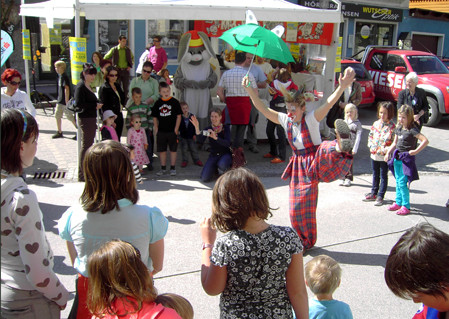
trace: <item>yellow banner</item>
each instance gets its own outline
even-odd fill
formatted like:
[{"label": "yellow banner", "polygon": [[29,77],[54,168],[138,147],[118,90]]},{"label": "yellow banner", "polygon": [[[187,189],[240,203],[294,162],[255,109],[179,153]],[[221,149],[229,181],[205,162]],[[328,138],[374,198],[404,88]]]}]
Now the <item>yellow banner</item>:
[{"label": "yellow banner", "polygon": [[342,37],[339,37],[339,41],[336,54],[335,67],[335,72],[341,72],[341,63],[342,45]]},{"label": "yellow banner", "polygon": [[87,62],[87,43],[86,38],[69,37],[70,54],[71,62],[71,72],[72,82],[75,86],[77,84],[80,78],[80,74],[83,69],[83,64]]},{"label": "yellow banner", "polygon": [[62,29],[61,24],[55,24],[53,28],[49,30],[50,40],[50,45],[61,45],[62,43]]},{"label": "yellow banner", "polygon": [[30,35],[30,30],[26,29],[22,29],[22,34],[23,52],[23,59],[26,60],[31,60],[31,54]]}]

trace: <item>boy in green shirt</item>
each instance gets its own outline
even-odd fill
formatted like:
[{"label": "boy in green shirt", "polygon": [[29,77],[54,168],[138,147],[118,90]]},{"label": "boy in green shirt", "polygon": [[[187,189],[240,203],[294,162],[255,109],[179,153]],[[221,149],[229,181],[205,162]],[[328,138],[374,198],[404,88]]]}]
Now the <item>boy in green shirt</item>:
[{"label": "boy in green shirt", "polygon": [[125,120],[125,124],[128,130],[131,126],[130,121],[132,115],[136,114],[140,115],[141,121],[141,128],[145,130],[149,146],[146,151],[150,162],[147,166],[149,171],[154,170],[152,165],[153,161],[153,157],[154,139],[152,130],[153,126],[153,122],[151,116],[151,106],[142,103],[142,92],[139,87],[135,87],[131,89],[132,99],[133,102],[127,107],[127,115]]}]

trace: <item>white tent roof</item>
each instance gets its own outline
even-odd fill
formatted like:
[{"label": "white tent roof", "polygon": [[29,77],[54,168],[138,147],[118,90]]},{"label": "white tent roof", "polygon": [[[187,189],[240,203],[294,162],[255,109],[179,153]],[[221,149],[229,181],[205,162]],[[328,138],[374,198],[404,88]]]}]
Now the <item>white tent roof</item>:
[{"label": "white tent roof", "polygon": [[[210,0],[77,0],[50,0],[44,2],[32,4],[21,4],[20,15],[48,18],[71,19],[75,16],[75,6],[77,1],[80,14],[91,20],[103,19],[110,20],[130,19],[135,20],[160,19],[206,20],[245,20],[245,13],[247,9],[252,10],[259,21],[317,22],[328,23],[341,23],[341,10],[327,10],[308,8],[282,0],[225,0],[224,4],[214,3]],[[340,5],[340,1],[335,2]]]}]

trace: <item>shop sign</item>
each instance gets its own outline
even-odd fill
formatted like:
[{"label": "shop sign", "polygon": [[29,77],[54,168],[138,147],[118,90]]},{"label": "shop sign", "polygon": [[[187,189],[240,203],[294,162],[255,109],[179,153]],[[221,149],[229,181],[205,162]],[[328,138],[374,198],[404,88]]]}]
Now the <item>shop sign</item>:
[{"label": "shop sign", "polygon": [[3,30],[1,30],[1,65],[2,67],[7,60],[8,60],[9,56],[13,53],[14,49],[14,44],[10,34]]},{"label": "shop sign", "polygon": [[[376,6],[359,4],[347,3],[342,3],[341,9],[342,15],[346,18],[350,18],[372,20],[381,21],[398,22],[402,22],[403,17],[403,13],[402,9],[395,8],[381,7]],[[321,8],[320,1],[316,0],[299,0],[298,3],[303,6],[313,8]],[[337,7],[335,3],[329,2],[329,6],[328,9],[336,9]]]},{"label": "shop sign", "polygon": [[71,62],[71,74],[72,82],[75,86],[78,82],[80,77],[80,73],[82,72],[83,68],[83,64],[87,62],[87,54],[86,49],[87,47],[86,38],[69,37],[70,54]]},{"label": "shop sign", "polygon": [[[306,43],[324,45],[330,45],[333,33],[333,24],[329,23],[298,23],[284,22],[282,23],[287,32],[283,36],[284,41],[290,43]],[[205,32],[210,37],[218,37],[222,35],[224,31],[226,31],[236,26],[243,24],[245,21],[221,21],[217,20],[213,21],[203,21],[195,20],[195,30]],[[259,21],[260,26],[264,25],[264,22]],[[292,30],[292,26],[294,26],[293,33]]]},{"label": "shop sign", "polygon": [[23,59],[26,60],[31,60],[31,53],[30,34],[30,30],[28,29],[23,29],[22,31],[23,55]]}]

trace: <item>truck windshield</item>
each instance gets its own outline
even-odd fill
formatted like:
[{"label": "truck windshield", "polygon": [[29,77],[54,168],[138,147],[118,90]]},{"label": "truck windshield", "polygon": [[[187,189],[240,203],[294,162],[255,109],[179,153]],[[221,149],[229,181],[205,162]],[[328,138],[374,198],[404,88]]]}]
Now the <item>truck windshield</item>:
[{"label": "truck windshield", "polygon": [[437,57],[433,56],[406,56],[414,72],[418,74],[449,74],[449,70]]},{"label": "truck windshield", "polygon": [[[343,72],[349,66],[353,68],[356,74],[356,79],[359,81],[367,81],[371,80],[371,76],[370,75],[367,71],[363,64],[359,63],[342,63],[341,65]],[[337,79],[339,75],[337,73]]]}]

